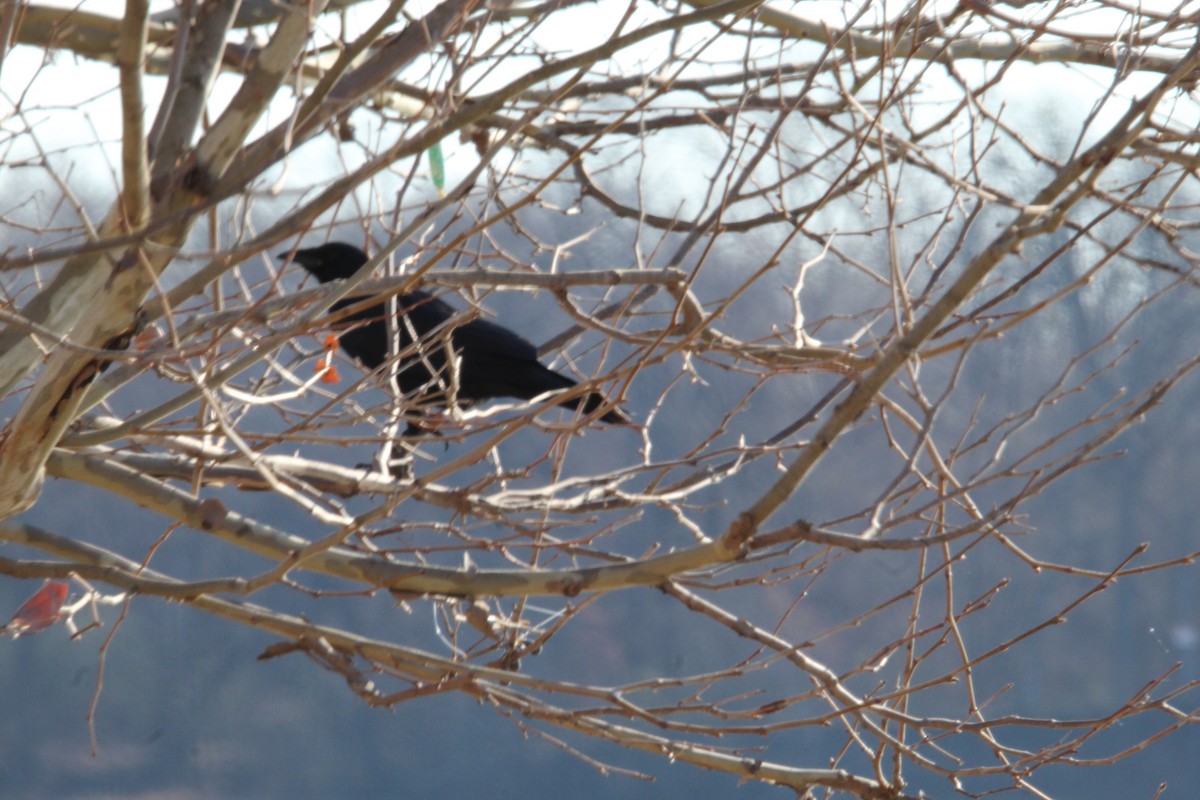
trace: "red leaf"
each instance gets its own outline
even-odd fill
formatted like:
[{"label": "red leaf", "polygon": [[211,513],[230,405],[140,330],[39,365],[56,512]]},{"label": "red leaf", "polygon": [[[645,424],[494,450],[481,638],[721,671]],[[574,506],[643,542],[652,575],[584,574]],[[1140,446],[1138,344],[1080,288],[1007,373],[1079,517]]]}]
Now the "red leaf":
[{"label": "red leaf", "polygon": [[3,630],[16,636],[40,632],[56,623],[60,618],[60,612],[68,593],[69,584],[65,582],[47,580],[38,591],[23,603]]},{"label": "red leaf", "polygon": [[324,383],[336,383],[340,381],[340,376],[335,365],[332,362],[332,356],[328,354],[317,361],[316,368],[317,372],[321,373],[320,380]]},{"label": "red leaf", "polygon": [[326,335],[324,342],[325,353],[322,358],[318,360],[316,367],[318,372],[323,372],[320,377],[321,382],[329,384],[340,382],[340,377],[335,365],[333,363],[333,355],[339,344],[338,336],[331,333]]},{"label": "red leaf", "polygon": [[156,326],[152,325],[144,329],[135,336],[133,341],[134,349],[139,352],[144,352],[162,335]]}]

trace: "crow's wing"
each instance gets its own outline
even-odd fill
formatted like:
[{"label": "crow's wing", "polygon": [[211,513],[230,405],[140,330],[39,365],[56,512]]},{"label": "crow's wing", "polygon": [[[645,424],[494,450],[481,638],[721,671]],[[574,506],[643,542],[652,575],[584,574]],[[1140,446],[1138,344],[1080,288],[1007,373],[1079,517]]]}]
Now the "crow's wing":
[{"label": "crow's wing", "polygon": [[[538,360],[535,346],[515,332],[489,320],[475,319],[455,327],[451,333],[453,348],[460,355],[459,398],[464,401],[483,400],[498,397],[532,398],[549,391],[569,388],[577,382],[545,367]],[[412,341],[409,323],[424,348],[423,358],[410,353],[402,361],[397,375],[402,393],[409,394],[430,388],[435,382],[429,366],[437,376],[445,377],[445,353],[440,336],[458,312],[447,303],[425,292],[417,291],[396,298],[403,316],[399,321],[400,346],[407,351]],[[377,368],[386,362],[389,352],[385,314],[387,304],[379,304],[351,316],[341,337],[342,348],[369,368]],[[340,301],[334,308],[361,301],[361,296]]]},{"label": "crow's wing", "polygon": [[[474,319],[455,328],[452,334],[453,349],[461,356],[460,395],[464,399],[483,400],[496,397],[532,398],[552,390],[565,389],[575,385],[575,381],[548,369],[539,362],[536,347],[518,334],[499,324],[483,319]],[[406,312],[419,333],[426,336],[457,313],[451,306],[424,293],[413,293],[405,297]],[[442,365],[439,352],[437,366]]]},{"label": "crow's wing", "polygon": [[[455,349],[461,353],[482,357],[491,356],[502,360],[537,361],[537,350],[531,343],[516,333],[500,325],[484,319],[475,319],[456,327],[452,335]],[[419,291],[404,296],[401,300],[407,314],[419,335],[424,339],[459,313],[453,307],[440,299]]]}]

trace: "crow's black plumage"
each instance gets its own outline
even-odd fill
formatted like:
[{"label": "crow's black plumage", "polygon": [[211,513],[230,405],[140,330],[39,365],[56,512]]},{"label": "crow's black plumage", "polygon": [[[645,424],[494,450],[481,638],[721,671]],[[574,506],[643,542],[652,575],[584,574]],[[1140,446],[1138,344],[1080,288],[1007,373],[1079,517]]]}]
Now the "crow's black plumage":
[{"label": "crow's black plumage", "polygon": [[[550,391],[568,389],[577,382],[538,363],[536,347],[516,333],[488,320],[474,319],[454,327],[449,336],[454,352],[460,357],[457,398],[460,405],[504,396],[528,400]],[[450,377],[446,369],[445,325],[456,316],[455,308],[422,290],[396,296],[399,363],[396,375],[400,392],[420,404],[444,405]],[[336,323],[342,348],[365,367],[374,370],[384,365],[390,355],[386,300],[350,314]],[[349,244],[333,242],[318,247],[298,250],[290,258],[323,283],[350,277],[369,260],[365,252]],[[606,403],[602,395],[596,392],[562,401],[561,405],[591,413]],[[631,424],[629,418],[614,407],[599,418],[602,423]],[[331,306],[329,314],[370,299],[363,294],[344,298]]]}]

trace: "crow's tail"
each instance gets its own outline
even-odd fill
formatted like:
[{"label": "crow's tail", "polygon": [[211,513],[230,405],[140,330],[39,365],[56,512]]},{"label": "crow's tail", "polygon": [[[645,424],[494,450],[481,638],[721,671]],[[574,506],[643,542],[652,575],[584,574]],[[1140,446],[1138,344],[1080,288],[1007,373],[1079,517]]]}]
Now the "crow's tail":
[{"label": "crow's tail", "polygon": [[[579,407],[582,399],[582,410],[585,414],[589,414],[599,409],[608,402],[604,396],[596,391],[581,398],[574,398],[563,403],[564,406],[575,409]],[[617,425],[632,425],[633,421],[618,408],[613,407],[598,419],[603,423]]]}]

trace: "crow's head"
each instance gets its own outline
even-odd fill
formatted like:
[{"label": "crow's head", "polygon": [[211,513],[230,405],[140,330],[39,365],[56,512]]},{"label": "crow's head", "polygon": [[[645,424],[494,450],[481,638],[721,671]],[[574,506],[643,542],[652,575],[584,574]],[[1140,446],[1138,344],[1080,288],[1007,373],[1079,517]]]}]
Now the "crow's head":
[{"label": "crow's head", "polygon": [[[350,277],[367,262],[368,256],[361,249],[349,244],[338,242],[332,242],[317,247],[297,250],[291,258],[322,283]],[[289,253],[282,253],[277,257],[286,261]]]}]

